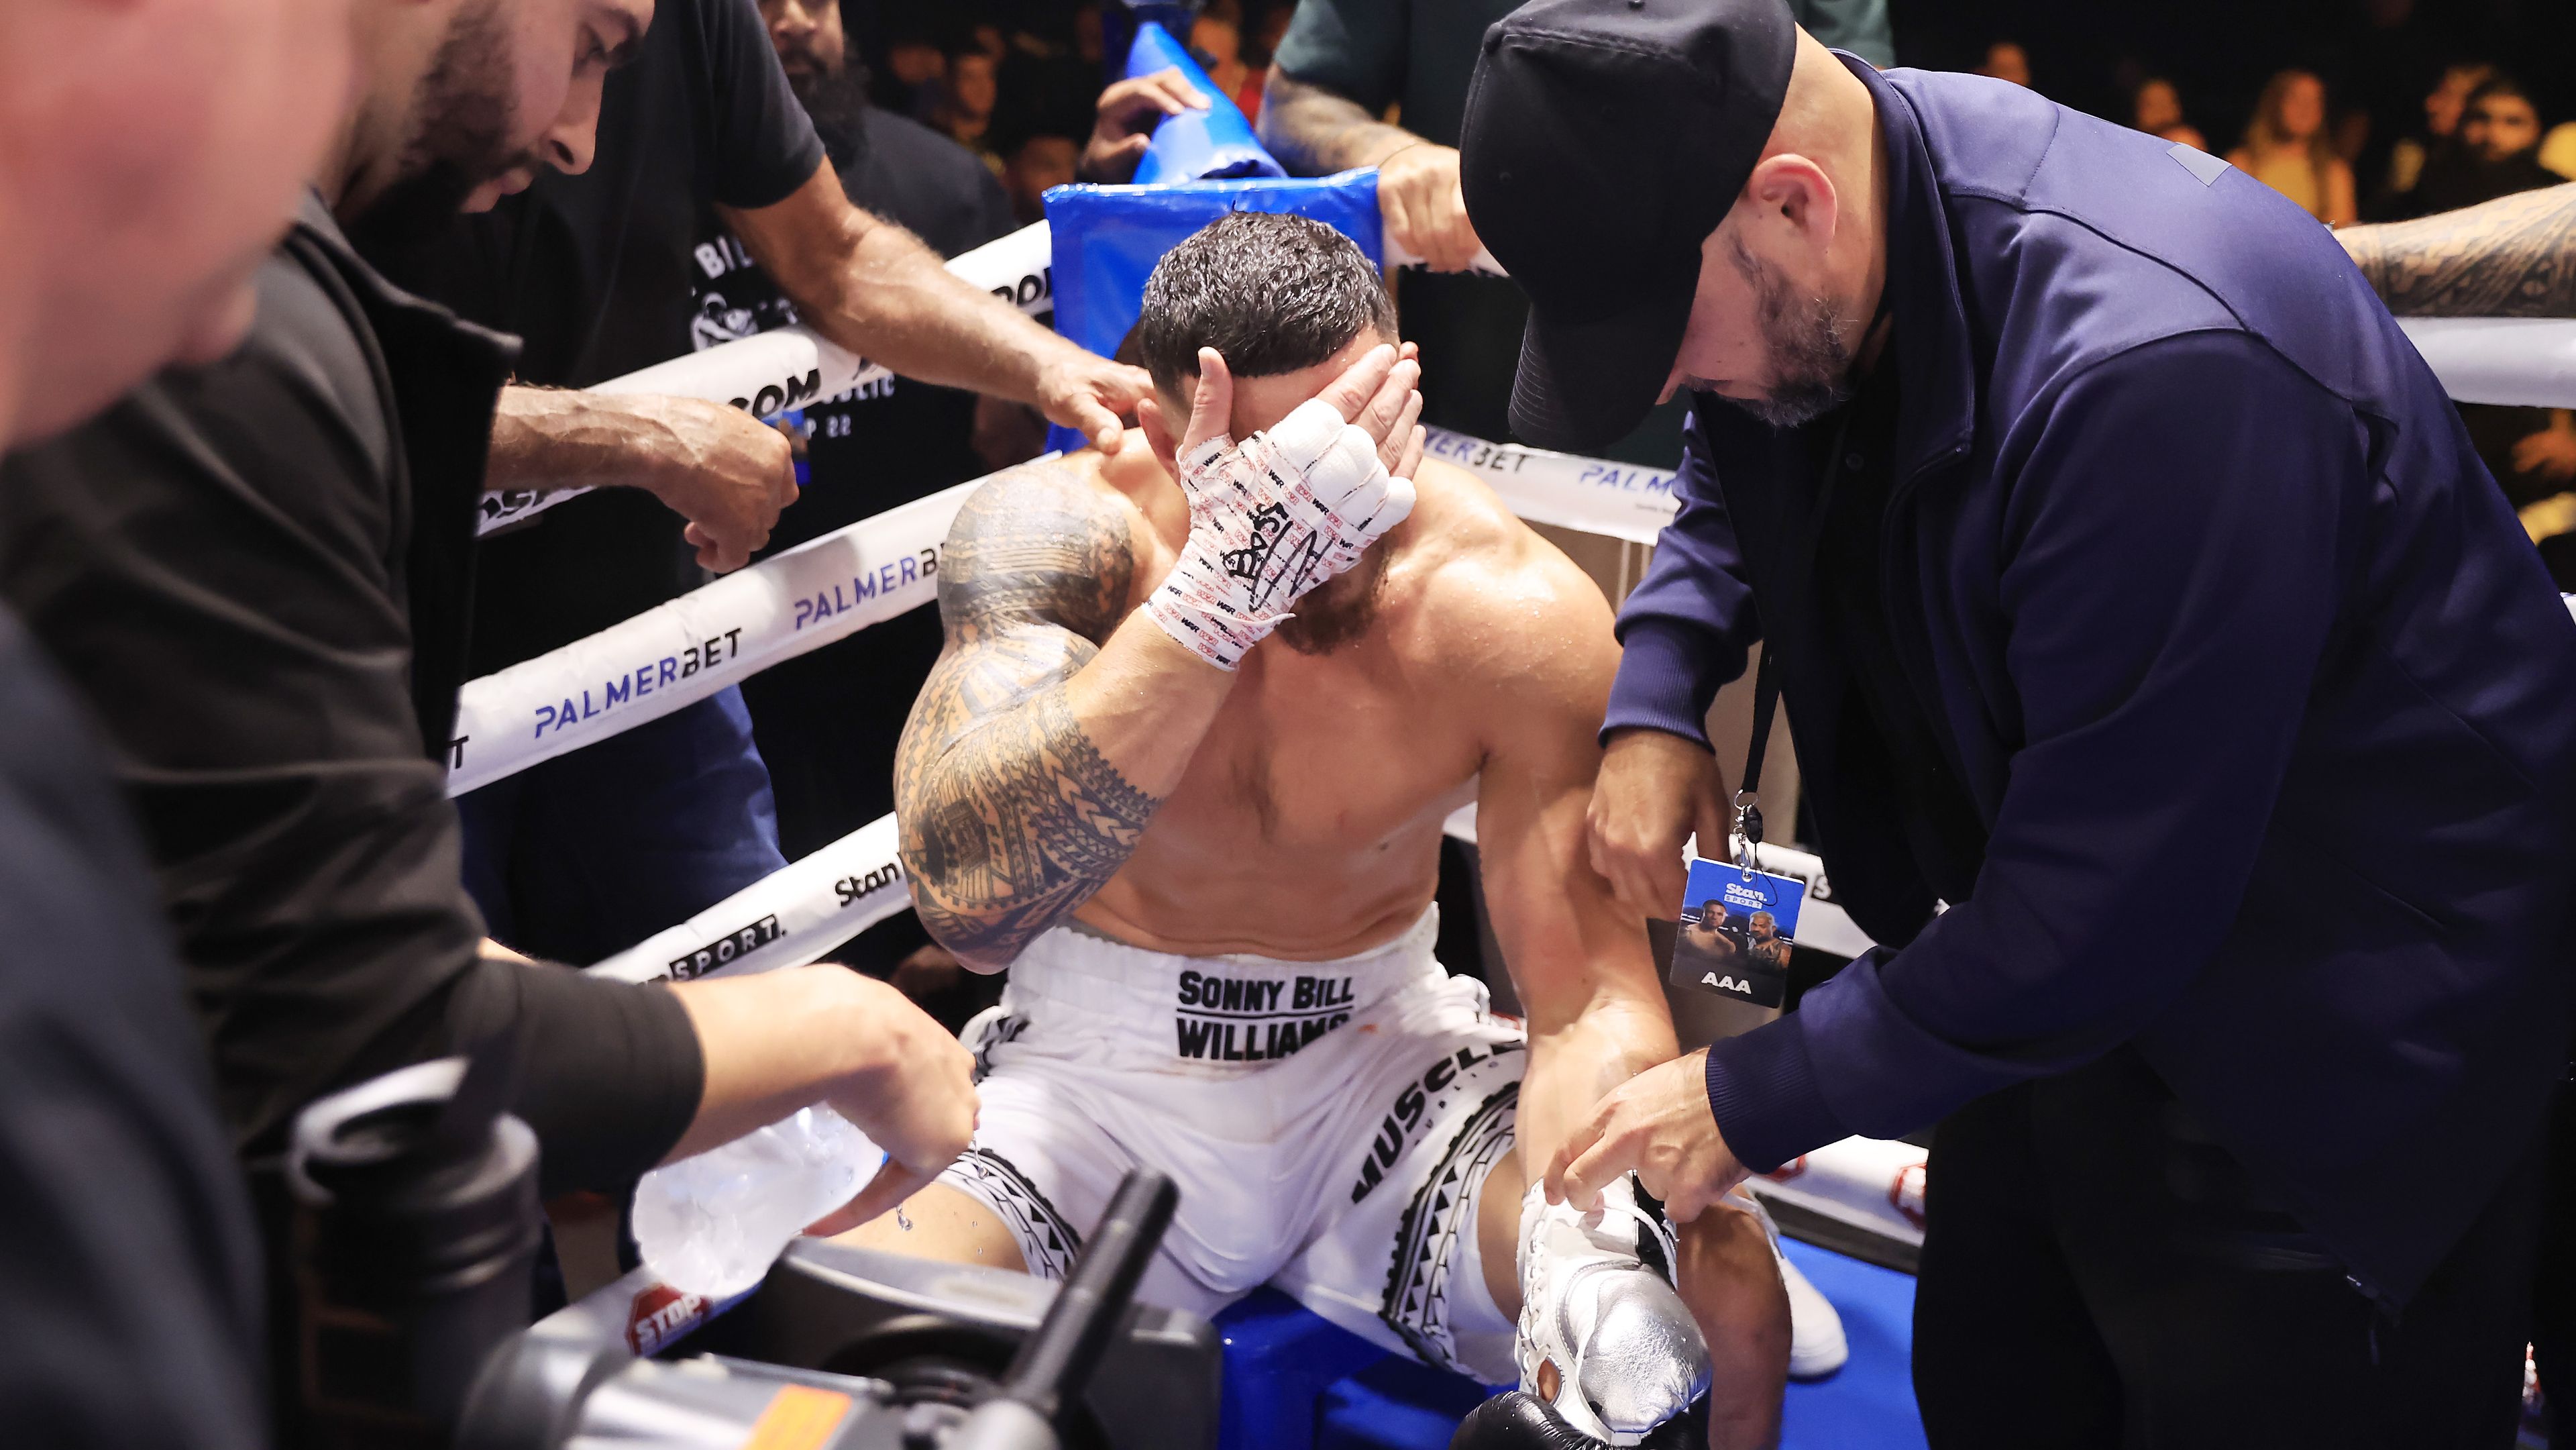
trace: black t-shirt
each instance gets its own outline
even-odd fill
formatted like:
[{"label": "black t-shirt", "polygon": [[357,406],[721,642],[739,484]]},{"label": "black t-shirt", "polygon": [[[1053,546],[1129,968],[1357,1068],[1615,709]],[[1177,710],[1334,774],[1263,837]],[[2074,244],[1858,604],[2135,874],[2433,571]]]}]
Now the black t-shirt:
[{"label": "black t-shirt", "polygon": [[0,610],[0,940],[0,1225],[0,1410],[7,1443],[98,1450],[147,1445],[186,1450],[254,1450],[265,1443],[260,1346],[260,1259],[248,1199],[213,1107],[213,1090],[135,836],[89,740],[96,733],[14,618]]},{"label": "black t-shirt", "polygon": [[[805,407],[807,490],[783,515],[768,552],[787,548],[972,476],[977,466],[969,445],[974,394],[887,377]],[[850,134],[823,136],[849,199],[858,207],[901,225],[945,257],[954,257],[1017,229],[1006,193],[972,153],[927,127],[882,109],[870,108],[852,117]],[[796,308],[709,210],[701,218],[701,239],[693,252],[693,346],[710,347],[797,322]]]},{"label": "black t-shirt", "polygon": [[[788,86],[753,0],[662,0],[636,60],[606,83],[593,166],[580,176],[545,173],[529,191],[412,249],[370,256],[394,281],[473,320],[523,337],[520,381],[584,387],[691,351],[693,249],[709,203],[748,211],[776,204],[810,180],[825,158],[821,143]],[[702,580],[681,540],[683,521],[640,489],[612,488],[561,505],[515,531],[484,540],[472,647],[475,674],[484,674],[596,632],[693,587]]]},{"label": "black t-shirt", "polygon": [[320,1093],[508,1027],[534,1048],[514,1107],[540,1134],[549,1184],[598,1188],[656,1163],[692,1120],[703,1083],[693,1028],[668,992],[480,958],[482,923],[460,880],[461,828],[444,786],[461,660],[455,644],[491,412],[509,357],[505,343],[386,287],[349,253],[317,201],[258,276],[259,316],[243,348],[217,365],[163,374],[90,425],[10,458],[0,484],[0,587],[98,712],[118,776],[138,811],[216,1069],[222,1111],[246,1155],[275,1154],[295,1113]]},{"label": "black t-shirt", "polygon": [[[922,609],[888,620],[811,654],[781,662],[743,684],[761,750],[776,783],[781,845],[791,857],[803,856],[892,810],[892,756],[918,682],[927,675],[942,645],[936,610]],[[806,409],[808,482],[799,500],[782,517],[767,552],[778,552],[973,476],[983,469],[971,446],[975,399],[971,392],[888,378]],[[906,227],[943,255],[953,257],[1016,229],[1007,196],[975,155],[928,128],[879,108],[854,114],[846,135],[827,122],[817,122],[852,204]],[[699,342],[708,345],[794,321],[794,308],[711,217],[699,251]],[[926,939],[906,914],[872,932],[868,943],[838,952],[837,959],[887,965]]]}]

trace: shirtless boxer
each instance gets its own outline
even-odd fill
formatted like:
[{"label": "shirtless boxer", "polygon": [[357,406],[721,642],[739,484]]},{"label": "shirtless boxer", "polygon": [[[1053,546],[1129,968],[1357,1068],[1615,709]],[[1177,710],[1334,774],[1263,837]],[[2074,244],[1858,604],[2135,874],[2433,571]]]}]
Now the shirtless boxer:
[{"label": "shirtless boxer", "polygon": [[[1752,1447],[1774,1436],[1791,1327],[1775,1253],[1753,1213],[1728,1202],[1679,1229],[1677,1283],[1714,1366],[1674,1315],[1656,1354],[1634,1352],[1657,1303],[1628,1276],[1585,1281],[1585,1266],[1675,1253],[1625,1202],[1583,1224],[1523,1188],[1604,1091],[1678,1051],[1642,923],[1589,867],[1582,843],[1597,731],[1617,655],[1600,591],[1467,474],[1421,459],[1416,364],[1394,350],[1394,312],[1369,262],[1337,232],[1301,218],[1244,213],[1225,216],[1169,253],[1149,281],[1137,339],[1158,391],[1140,410],[1144,447],[1031,465],[990,482],[968,501],[949,539],[940,595],[948,646],[917,701],[896,767],[904,859],[924,924],[971,967],[1013,973],[1001,1006],[967,1030],[983,1071],[976,1143],[937,1183],[855,1236],[873,1248],[1061,1275],[1124,1169],[1149,1163],[1180,1181],[1181,1209],[1141,1295],[1207,1314],[1265,1282],[1389,1348],[1535,1392],[1577,1430],[1628,1445],[1668,1419],[1711,1370],[1708,1443]],[[1476,802],[1487,899],[1528,1023],[1491,1016],[1482,983],[1448,976],[1431,955],[1438,845],[1446,816]],[[1535,1308],[1515,1350],[1525,1281]]]}]

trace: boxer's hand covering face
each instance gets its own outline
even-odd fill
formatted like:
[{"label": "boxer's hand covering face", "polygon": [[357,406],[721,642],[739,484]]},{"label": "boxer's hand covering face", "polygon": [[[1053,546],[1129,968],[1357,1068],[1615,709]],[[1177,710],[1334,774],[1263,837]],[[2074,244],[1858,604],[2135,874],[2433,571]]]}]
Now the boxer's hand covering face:
[{"label": "boxer's hand covering face", "polygon": [[1382,346],[1373,350],[1322,395],[1299,406],[1277,425],[1237,444],[1223,429],[1231,407],[1231,381],[1221,357],[1209,348],[1199,351],[1201,373],[1187,434],[1178,453],[1179,480],[1191,510],[1191,529],[1176,565],[1147,603],[1147,612],[1171,637],[1221,669],[1234,671],[1248,650],[1285,620],[1299,597],[1358,562],[1367,547],[1407,517],[1415,499],[1411,479],[1390,473],[1384,450],[1388,437],[1408,440],[1395,452],[1399,465],[1420,455],[1412,440],[1420,407],[1417,366]]}]

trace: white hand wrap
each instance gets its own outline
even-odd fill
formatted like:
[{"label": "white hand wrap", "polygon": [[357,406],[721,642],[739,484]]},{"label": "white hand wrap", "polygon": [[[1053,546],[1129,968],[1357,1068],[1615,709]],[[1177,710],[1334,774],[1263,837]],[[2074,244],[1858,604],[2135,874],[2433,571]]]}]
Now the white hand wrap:
[{"label": "white hand wrap", "polygon": [[1389,476],[1367,431],[1346,422],[1330,404],[1318,399],[1302,404],[1275,427],[1236,444],[1221,435],[1203,442],[1180,459],[1180,483],[1191,507],[1191,530],[1175,568],[1147,602],[1146,610],[1172,637],[1223,670],[1236,670],[1244,653],[1286,619],[1298,597],[1356,564],[1367,547],[1407,517],[1415,499],[1412,481]]},{"label": "white hand wrap", "polygon": [[[1640,1250],[1650,1248],[1666,1267],[1677,1261],[1671,1230],[1638,1206],[1625,1176],[1602,1192],[1603,1210],[1588,1212],[1546,1201],[1542,1184],[1533,1183],[1523,1201],[1517,1264],[1524,1297],[1517,1342],[1521,1390],[1549,1404],[1570,1427],[1613,1446],[1634,1446],[1706,1392],[1712,1379],[1708,1352],[1694,1320],[1665,1276],[1649,1266]],[[1542,1394],[1542,1364],[1555,1365],[1556,1393]]]}]

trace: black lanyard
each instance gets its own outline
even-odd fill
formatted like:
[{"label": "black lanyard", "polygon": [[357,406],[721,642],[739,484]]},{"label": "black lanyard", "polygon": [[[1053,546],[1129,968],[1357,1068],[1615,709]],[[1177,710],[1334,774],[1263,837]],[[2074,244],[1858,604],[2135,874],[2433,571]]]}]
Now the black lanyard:
[{"label": "black lanyard", "polygon": [[1763,821],[1758,806],[1758,785],[1779,696],[1776,647],[1766,639],[1756,673],[1753,730],[1740,787],[1734,799],[1736,832],[1746,843],[1739,864],[1751,868],[1750,850],[1763,841]]}]

